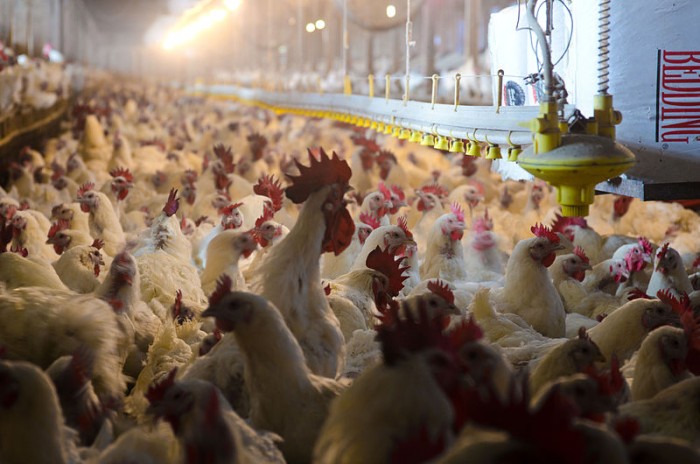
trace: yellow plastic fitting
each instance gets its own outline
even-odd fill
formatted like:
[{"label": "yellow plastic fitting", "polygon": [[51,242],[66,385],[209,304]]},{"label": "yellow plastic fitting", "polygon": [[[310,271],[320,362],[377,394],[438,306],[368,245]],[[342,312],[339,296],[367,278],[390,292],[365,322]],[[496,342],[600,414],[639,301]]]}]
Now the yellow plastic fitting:
[{"label": "yellow plastic fitting", "polygon": [[422,140],[422,133],[416,130],[413,130],[410,135],[409,142],[416,143],[420,143]]},{"label": "yellow plastic fitting", "polygon": [[605,94],[594,95],[594,118],[598,125],[597,134],[606,137],[615,139],[616,131],[615,126],[622,122],[622,117],[621,113],[613,109],[613,96]]}]

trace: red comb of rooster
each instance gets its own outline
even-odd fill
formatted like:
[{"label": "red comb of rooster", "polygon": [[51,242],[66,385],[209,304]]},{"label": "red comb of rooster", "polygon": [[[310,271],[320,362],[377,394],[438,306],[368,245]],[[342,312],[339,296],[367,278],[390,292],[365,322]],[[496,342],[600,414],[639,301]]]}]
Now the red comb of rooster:
[{"label": "red comb of rooster", "polygon": [[95,184],[91,182],[87,182],[82,185],[79,189],[77,193],[77,198],[82,198],[85,193],[94,189]]},{"label": "red comb of rooster", "polygon": [[283,203],[283,196],[284,192],[282,188],[279,180],[275,180],[273,175],[262,175],[253,187],[254,193],[270,198],[274,211],[278,211],[281,210]]},{"label": "red comb of rooster", "polygon": [[429,317],[426,299],[418,297],[417,302],[418,306],[416,312],[408,310],[405,318],[399,317],[399,304],[391,304],[380,317],[381,323],[377,328],[377,338],[381,345],[384,361],[389,366],[393,365],[408,354],[419,352],[426,349],[436,347],[450,351],[451,347],[448,338],[443,334],[441,317]]},{"label": "red comb of rooster", "polygon": [[184,173],[182,179],[182,183],[194,184],[197,181],[198,177],[198,173],[195,171],[191,169],[187,169]]},{"label": "red comb of rooster", "polygon": [[233,161],[233,155],[231,151],[231,147],[226,147],[222,144],[218,144],[213,147],[214,153],[217,157],[222,163],[225,172],[229,174],[233,173],[235,169],[235,165]]},{"label": "red comb of rooster", "polygon": [[178,190],[174,188],[170,190],[168,198],[162,210],[169,218],[173,215],[178,211],[179,207],[179,198],[176,199]]},{"label": "red comb of rooster", "polygon": [[426,185],[420,188],[420,191],[424,193],[430,193],[435,195],[440,198],[444,198],[449,195],[449,191],[443,186],[439,184],[435,183],[433,184]]},{"label": "red comb of rooster", "polygon": [[99,250],[103,248],[104,244],[104,242],[103,240],[98,238],[99,239],[94,239],[92,246],[93,247]]},{"label": "red comb of rooster", "polygon": [[321,147],[319,151],[319,160],[317,161],[310,150],[308,150],[310,162],[310,167],[304,166],[296,160],[294,161],[300,173],[300,176],[288,176],[292,183],[286,190],[286,194],[289,199],[297,204],[304,202],[312,193],[327,185],[338,184],[347,185],[352,173],[350,168],[345,160],[341,160],[334,151],[330,158]]},{"label": "red comb of rooster", "polygon": [[267,146],[268,142],[265,137],[258,133],[253,133],[247,136],[247,141],[249,142],[249,146],[254,160],[259,160],[263,155],[263,149]]},{"label": "red comb of rooster", "polygon": [[231,292],[232,282],[231,278],[226,274],[222,274],[217,281],[216,289],[212,293],[209,297],[209,305],[217,304],[224,296]]},{"label": "red comb of rooster", "polygon": [[663,244],[663,245],[657,252],[656,256],[659,261],[663,259],[668,251],[669,247],[669,242],[667,242]]},{"label": "red comb of rooster", "polygon": [[665,289],[657,292],[657,298],[671,307],[673,311],[680,315],[687,311],[692,311],[690,300],[687,294],[683,293],[680,298],[676,298],[671,289]]},{"label": "red comb of rooster", "polygon": [[384,197],[385,200],[390,201],[391,199],[391,192],[389,188],[383,183],[385,182],[380,182],[378,186],[379,193],[380,191]]},{"label": "red comb of rooster", "polygon": [[611,359],[610,370],[607,372],[599,371],[593,366],[591,366],[585,370],[586,374],[597,382],[599,388],[599,392],[604,396],[609,397],[621,392],[625,384],[624,382],[624,378],[620,370],[620,365],[619,360],[616,354],[612,354]]},{"label": "red comb of rooster", "polygon": [[162,400],[165,396],[168,390],[173,386],[175,382],[175,378],[177,371],[177,367],[174,367],[167,375],[167,376],[158,382],[151,385],[145,394],[146,398],[151,404]]},{"label": "red comb of rooster", "polygon": [[564,217],[558,213],[555,215],[555,219],[551,226],[553,232],[563,233],[567,227],[572,226],[578,226],[584,228],[588,228],[588,225],[586,219],[582,217]]},{"label": "red comb of rooster", "polygon": [[405,200],[405,194],[403,190],[400,186],[396,185],[392,185],[391,187],[391,191],[398,196],[401,201]]},{"label": "red comb of rooster", "polygon": [[638,240],[639,245],[642,246],[643,249],[645,253],[651,255],[653,251],[653,247],[649,241],[646,237],[639,237]]},{"label": "red comb of rooster", "polygon": [[580,258],[584,263],[589,263],[590,261],[585,252],[580,246],[576,246],[574,249],[574,254]]},{"label": "red comb of rooster", "polygon": [[384,251],[378,246],[370,252],[366,260],[367,267],[383,274],[389,281],[389,293],[393,296],[397,296],[403,287],[403,281],[409,276],[402,276],[403,272],[409,267],[401,267],[401,260],[395,260],[394,256],[388,249]]},{"label": "red comb of rooster", "polygon": [[236,202],[220,209],[219,213],[223,215],[228,215],[232,214],[232,212],[244,204],[241,202]]},{"label": "red comb of rooster", "polygon": [[263,208],[263,213],[260,217],[256,219],[255,226],[256,229],[260,228],[264,223],[272,219],[273,219],[275,211],[274,211],[266,205]]},{"label": "red comb of rooster", "polygon": [[374,229],[375,229],[381,226],[379,219],[372,215],[368,213],[361,213],[360,216],[360,221],[365,224],[368,225]]},{"label": "red comb of rooster", "polygon": [[407,215],[402,215],[404,216],[400,216],[397,220],[397,226],[401,228],[404,232],[407,238],[412,238],[413,236],[411,232],[408,228],[407,221]]},{"label": "red comb of rooster", "polygon": [[120,168],[116,168],[109,172],[110,176],[114,178],[117,177],[121,176],[122,177],[129,182],[133,182],[133,176],[131,172],[130,172],[128,168],[118,167]]},{"label": "red comb of rooster", "polygon": [[560,240],[558,235],[550,229],[542,224],[538,223],[531,227],[531,231],[535,236],[548,239],[551,243],[559,243]]},{"label": "red comb of rooster", "polygon": [[70,226],[69,221],[62,219],[59,220],[53,223],[48,232],[48,238],[53,238],[57,232],[64,230],[69,229]]},{"label": "red comb of rooster", "polygon": [[441,297],[450,304],[454,304],[454,294],[447,283],[440,280],[430,281],[427,286],[428,290],[437,295]]},{"label": "red comb of rooster", "polygon": [[472,315],[468,320],[463,320],[455,327],[450,331],[448,335],[452,348],[457,351],[467,343],[474,342],[483,339],[483,331]]},{"label": "red comb of rooster", "polygon": [[450,209],[452,213],[456,216],[458,221],[463,222],[464,222],[465,218],[464,216],[464,212],[462,208],[457,202],[453,202],[450,206]]}]

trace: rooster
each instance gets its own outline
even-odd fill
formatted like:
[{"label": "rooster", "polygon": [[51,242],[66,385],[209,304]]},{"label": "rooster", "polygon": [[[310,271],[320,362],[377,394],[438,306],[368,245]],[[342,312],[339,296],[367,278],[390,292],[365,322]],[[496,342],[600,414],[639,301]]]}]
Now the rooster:
[{"label": "rooster", "polygon": [[320,429],[326,418],[331,401],[343,390],[344,386],[334,380],[312,374],[306,364],[301,347],[285,323],[280,312],[270,302],[259,296],[241,292],[231,292],[221,284],[211,299],[209,308],[202,313],[202,317],[214,317],[218,328],[225,332],[233,332],[243,354],[245,366],[245,383],[251,398],[250,422],[253,426],[279,434],[284,441],[279,446],[288,463],[310,463],[312,450]]},{"label": "rooster", "polygon": [[286,190],[287,197],[295,203],[304,203],[296,223],[285,239],[271,250],[260,267],[260,275],[265,277],[259,285],[262,295],[273,303],[279,310],[304,351],[305,358],[312,372],[333,378],[342,371],[343,349],[343,340],[337,319],[332,313],[321,284],[319,259],[322,252],[332,252],[337,255],[350,245],[354,231],[354,223],[347,210],[343,197],[348,188],[351,172],[349,166],[334,154],[330,157],[321,148],[318,161],[309,150],[310,167],[306,167],[295,161],[301,175],[290,177],[292,184]]}]

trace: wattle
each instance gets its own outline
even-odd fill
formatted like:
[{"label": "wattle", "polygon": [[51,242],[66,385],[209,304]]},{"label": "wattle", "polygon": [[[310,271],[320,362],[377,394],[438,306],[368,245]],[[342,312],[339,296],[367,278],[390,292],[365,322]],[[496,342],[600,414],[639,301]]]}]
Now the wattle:
[{"label": "wattle", "polygon": [[556,253],[551,253],[541,260],[543,266],[548,267],[552,265],[556,257]]},{"label": "wattle", "polygon": [[584,280],[585,276],[585,271],[576,271],[573,275],[573,276],[577,281],[581,282]]},{"label": "wattle", "polygon": [[463,235],[463,231],[461,230],[455,230],[450,233],[450,237],[452,241],[458,241],[462,239]]},{"label": "wattle", "polygon": [[322,246],[322,252],[332,252],[337,256],[349,246],[352,240],[355,228],[354,222],[350,214],[346,208],[343,208],[334,215],[329,222],[327,219],[326,229]]},{"label": "wattle", "polygon": [[85,204],[86,203],[81,203],[80,206],[81,211],[87,213],[91,212],[90,211],[90,209],[89,205]]}]

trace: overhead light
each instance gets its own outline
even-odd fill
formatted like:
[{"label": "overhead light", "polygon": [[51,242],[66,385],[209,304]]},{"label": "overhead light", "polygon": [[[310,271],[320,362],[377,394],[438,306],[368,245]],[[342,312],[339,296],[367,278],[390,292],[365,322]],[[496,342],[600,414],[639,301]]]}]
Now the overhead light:
[{"label": "overhead light", "polygon": [[316,28],[315,24],[311,22],[308,22],[306,26],[306,31],[310,33],[314,32]]},{"label": "overhead light", "polygon": [[325,28],[326,24],[324,20],[322,19],[318,19],[315,23],[315,28],[319,30],[323,30]]},{"label": "overhead light", "polygon": [[396,7],[392,4],[391,4],[386,7],[386,14],[388,18],[392,18],[396,16]]},{"label": "overhead light", "polygon": [[240,0],[223,0],[224,5],[228,10],[233,11],[235,10],[241,5],[242,1]]},{"label": "overhead light", "polygon": [[[191,41],[202,32],[212,27],[226,18],[228,14],[227,10],[223,8],[214,8],[203,12],[186,24],[176,28],[168,33],[163,43],[163,49],[169,50]],[[223,4],[229,9],[236,3],[240,4],[241,0],[229,0]]]}]

